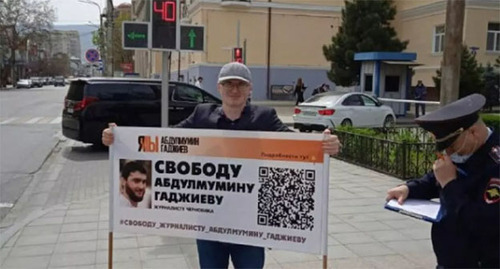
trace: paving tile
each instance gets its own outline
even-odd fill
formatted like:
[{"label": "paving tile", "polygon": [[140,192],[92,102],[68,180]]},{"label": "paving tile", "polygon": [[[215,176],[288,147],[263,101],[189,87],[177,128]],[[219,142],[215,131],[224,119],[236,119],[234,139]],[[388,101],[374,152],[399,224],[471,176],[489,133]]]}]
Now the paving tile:
[{"label": "paving tile", "polygon": [[85,209],[67,210],[66,215],[68,217],[78,216],[97,215],[99,214],[99,209],[97,208],[87,208]]},{"label": "paving tile", "polygon": [[356,254],[344,246],[342,245],[336,245],[334,246],[328,246],[328,259],[350,258],[356,258],[357,256]]},{"label": "paving tile", "polygon": [[98,229],[101,230],[108,230],[109,228],[109,221],[104,221],[100,220],[98,223]]},{"label": "paving tile", "polygon": [[403,234],[409,238],[414,239],[420,240],[421,239],[431,239],[431,227],[425,227],[423,228],[412,228],[400,229],[399,232]]},{"label": "paving tile", "polygon": [[[199,260],[197,255],[193,256],[186,256],[185,258],[188,264],[188,268],[191,269],[198,269],[200,268],[199,264]],[[265,260],[269,259],[270,256],[268,255],[266,255]],[[275,264],[277,263],[272,263]],[[266,266],[265,268],[267,268]]]},{"label": "paving tile", "polygon": [[376,267],[377,268],[384,269],[397,267],[398,268],[414,268],[418,266],[414,263],[410,261],[403,256],[399,255],[386,255],[388,256],[383,256],[365,257],[364,260],[368,263]]},{"label": "paving tile", "polygon": [[88,222],[86,223],[66,223],[62,225],[61,232],[62,233],[74,232],[89,231],[97,230],[98,228],[98,223],[96,222]]},{"label": "paving tile", "polygon": [[24,246],[17,246],[13,248],[12,249],[9,255],[9,256],[14,257],[38,256],[43,256],[52,254],[55,246],[55,244],[50,244],[52,245],[46,245]]},{"label": "paving tile", "polygon": [[44,225],[42,226],[49,225],[53,225],[51,224],[59,225],[63,223],[64,217],[60,216],[61,217],[43,217],[35,220],[28,224],[27,226],[37,226]]},{"label": "paving tile", "polygon": [[322,268],[322,266],[323,262],[320,260],[316,261],[312,261],[300,262],[288,262],[280,263],[281,267],[284,268],[296,269],[315,268]]},{"label": "paving tile", "polygon": [[27,236],[21,235],[18,239],[16,243],[16,246],[40,245],[48,245],[56,243],[57,240],[59,235],[57,234],[48,234],[46,235],[33,235]]},{"label": "paving tile", "polygon": [[63,243],[59,243],[55,246],[54,253],[59,254],[63,253],[84,252],[94,251],[94,253],[97,249],[97,242],[93,240],[89,241],[82,241]]},{"label": "paving tile", "polygon": [[376,256],[389,255],[396,254],[396,252],[380,243],[364,243],[360,244],[349,244],[345,246],[360,257],[372,256]]},{"label": "paving tile", "polygon": [[[140,261],[128,261],[126,262],[114,262],[113,265],[113,269],[136,269],[143,268],[142,266],[142,262]],[[95,268],[98,269],[108,269],[108,265],[107,262],[105,263],[101,263],[96,265]],[[178,268],[181,269],[183,268]]]},{"label": "paving tile", "polygon": [[54,254],[51,259],[50,262],[50,266],[53,267],[60,267],[65,266],[70,267],[84,265],[94,265],[95,263],[95,252],[80,252],[76,253],[72,253]]},{"label": "paving tile", "polygon": [[48,213],[43,216],[45,217],[64,217],[66,214],[66,210],[64,209],[62,210],[55,210]]},{"label": "paving tile", "polygon": [[81,232],[74,232],[62,233],[60,234],[58,242],[65,242],[84,241],[96,241],[97,239],[97,231],[85,231]]},{"label": "paving tile", "polygon": [[78,203],[74,203],[70,205],[69,210],[75,210],[86,209],[90,209],[99,208],[100,202],[98,201],[94,201],[92,202]]},{"label": "paving tile", "polygon": [[13,268],[18,269],[23,268],[21,269],[26,269],[37,268],[35,269],[43,268],[47,268],[49,264],[50,258],[50,256],[46,255],[48,256],[44,256],[22,257],[7,257],[3,263],[1,268],[4,269],[8,269]]},{"label": "paving tile", "polygon": [[184,255],[179,245],[172,245],[168,246],[163,246],[151,247],[139,248],[139,249],[141,260],[160,259],[166,259],[179,258],[184,257]]},{"label": "paving tile", "polygon": [[[114,232],[113,234],[113,238],[129,238],[141,236],[145,236],[140,234],[124,233],[120,233]],[[99,233],[106,235],[103,237],[107,239],[109,235],[109,231],[107,228],[103,230],[99,230]]]},{"label": "paving tile", "polygon": [[375,240],[383,242],[394,241],[400,241],[409,240],[410,238],[409,236],[405,235],[400,232],[395,230],[390,230],[392,231],[373,231],[369,232],[370,236],[374,238]]},{"label": "paving tile", "polygon": [[342,244],[365,243],[368,243],[375,242],[375,241],[372,237],[365,233],[361,232],[356,232],[354,233],[341,233],[332,235],[332,237]]},{"label": "paving tile", "polygon": [[425,254],[427,253],[410,253],[406,254],[403,254],[404,257],[410,261],[422,267],[423,268],[435,268],[437,264],[436,258],[434,254],[435,253],[431,253]]},{"label": "paving tile", "polygon": [[270,257],[271,255],[277,262],[281,264],[286,263],[295,262],[316,261],[320,259],[318,255],[314,255],[310,254],[295,252],[280,250],[273,250],[268,252]]},{"label": "paving tile", "polygon": [[[113,249],[113,262],[120,262],[137,261],[141,261],[139,250],[134,248],[135,249]],[[107,263],[108,261],[108,251],[97,251],[96,254],[96,264],[100,264]]]},{"label": "paving tile", "polygon": [[372,217],[368,216],[365,214],[340,214],[339,213],[338,218],[346,223],[361,222],[370,222],[375,221],[377,220]]},{"label": "paving tile", "polygon": [[2,264],[5,259],[9,256],[12,249],[12,247],[3,247],[5,248],[0,248],[0,268],[2,268]]},{"label": "paving tile", "polygon": [[394,230],[391,227],[381,222],[377,221],[372,221],[374,222],[358,222],[348,223],[357,229],[361,231],[369,232],[370,231],[377,231],[390,230]]},{"label": "paving tile", "polygon": [[336,234],[332,234],[330,235],[329,233],[328,238],[328,246],[338,245],[342,244],[337,240],[336,240],[334,236]]},{"label": "paving tile", "polygon": [[182,244],[180,245],[179,245],[183,254],[183,255],[188,256],[196,256],[198,255],[197,246],[196,244]]},{"label": "paving tile", "polygon": [[[138,242],[136,237],[131,237],[127,238],[119,238],[113,239],[113,249],[123,249],[138,248]],[[97,245],[97,249],[100,250],[107,250],[108,248],[109,241],[110,240],[107,239],[103,240],[98,240]]]},{"label": "paving tile", "polygon": [[49,266],[49,268],[47,269],[95,269],[95,265],[84,265],[78,266],[72,265],[74,266],[68,266],[58,267],[60,266],[55,267]]},{"label": "paving tile", "polygon": [[137,236],[139,247],[147,247],[156,246],[169,245],[173,245],[177,244],[177,239],[173,237],[167,237],[152,235],[146,235],[142,236]]},{"label": "paving tile", "polygon": [[52,234],[56,234],[60,233],[62,225],[60,224],[53,224],[51,225],[47,225],[31,226],[27,226],[22,229],[22,234],[28,236],[33,235]]},{"label": "paving tile", "polygon": [[[21,234],[21,232],[19,231],[17,232],[10,238],[5,243],[3,247],[13,247],[15,245]],[[3,234],[2,236],[4,236]],[[1,245],[0,247],[2,247]]]},{"label": "paving tile", "polygon": [[384,246],[385,245],[392,249],[396,252],[401,254],[422,253],[433,253],[433,251],[432,244],[430,240],[408,240],[406,241],[402,241],[384,242]]},{"label": "paving tile", "polygon": [[184,257],[177,257],[179,258],[163,259],[150,259],[143,261],[143,267],[144,269],[149,268],[158,268],[177,269],[188,268],[189,265]]},{"label": "paving tile", "polygon": [[328,233],[331,234],[341,233],[352,232],[358,232],[358,230],[352,226],[348,224],[344,223],[332,223],[334,224],[329,224],[328,229]]},{"label": "paving tile", "polygon": [[374,266],[368,263],[361,258],[355,257],[357,258],[347,258],[335,259],[331,259],[331,257],[327,257],[330,259],[327,262],[327,267],[333,269],[341,269],[345,268],[354,269],[363,269],[374,268]]},{"label": "paving tile", "polygon": [[[400,229],[417,228],[424,228],[427,222],[408,217],[406,217],[406,219],[399,220],[383,221],[382,222],[396,229]],[[430,222],[428,225],[430,229]]]},{"label": "paving tile", "polygon": [[94,214],[90,215],[72,216],[65,216],[64,219],[64,223],[77,223],[94,222],[98,222],[98,216],[97,214]]}]

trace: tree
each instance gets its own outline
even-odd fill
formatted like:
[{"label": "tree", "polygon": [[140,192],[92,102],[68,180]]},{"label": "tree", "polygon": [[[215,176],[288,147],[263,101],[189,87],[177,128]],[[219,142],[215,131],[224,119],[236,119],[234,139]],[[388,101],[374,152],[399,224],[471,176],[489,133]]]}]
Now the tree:
[{"label": "tree", "polygon": [[[474,56],[469,50],[467,46],[464,45],[462,49],[461,58],[460,82],[459,85],[459,98],[464,97],[473,93],[483,93],[484,86],[482,78],[483,70],[478,64]],[[436,71],[436,76],[432,78],[437,89],[440,89],[441,83],[441,71],[440,69]]]},{"label": "tree", "polygon": [[120,64],[125,63],[129,63],[133,62],[134,51],[130,50],[124,50],[122,46],[122,22],[131,20],[130,14],[125,12],[121,12],[118,18],[114,19],[113,36],[113,41],[112,46],[113,52],[113,66],[114,66],[113,70],[121,70]]},{"label": "tree", "polygon": [[401,41],[397,38],[395,30],[390,26],[390,21],[394,19],[396,11],[392,0],[356,0],[350,1],[344,0],[345,6],[342,12],[342,24],[336,36],[332,37],[332,45],[323,45],[323,53],[326,59],[331,62],[331,69],[328,73],[329,79],[337,84],[345,86],[351,85],[357,81],[359,76],[361,63],[354,61],[354,54],[359,52],[378,51],[391,51],[400,52],[406,48],[408,41]]},{"label": "tree", "polygon": [[[493,67],[489,62],[484,69],[482,77],[484,84],[484,88],[483,93],[486,98],[486,103],[485,107],[486,107],[491,111],[493,106],[499,105],[500,101],[500,72]],[[499,61],[500,57],[495,60]]]},{"label": "tree", "polygon": [[55,19],[55,10],[50,4],[50,0],[4,0],[3,5],[0,6],[0,35],[6,39],[6,46],[10,51],[10,57],[11,77],[14,84],[17,80],[17,74],[15,70],[16,54],[16,50],[28,49],[27,44],[29,39],[38,37],[40,34],[50,30]]}]

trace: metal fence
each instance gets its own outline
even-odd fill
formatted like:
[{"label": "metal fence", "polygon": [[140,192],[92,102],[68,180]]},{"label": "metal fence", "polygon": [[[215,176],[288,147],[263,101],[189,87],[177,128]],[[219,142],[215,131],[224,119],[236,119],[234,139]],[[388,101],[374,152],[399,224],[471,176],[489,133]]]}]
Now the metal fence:
[{"label": "metal fence", "polygon": [[356,129],[346,130],[335,130],[334,132],[339,138],[343,146],[341,151],[336,158],[353,163],[403,179],[408,179],[420,177],[430,170],[433,162],[436,158],[435,153],[435,144],[430,136],[423,129],[416,127],[398,128],[381,129],[374,131],[369,135],[357,132]]}]

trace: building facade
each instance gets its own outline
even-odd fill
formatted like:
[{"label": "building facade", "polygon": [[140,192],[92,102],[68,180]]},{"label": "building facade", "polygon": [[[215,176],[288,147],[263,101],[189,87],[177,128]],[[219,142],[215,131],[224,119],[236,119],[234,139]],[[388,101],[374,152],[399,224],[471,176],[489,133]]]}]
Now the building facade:
[{"label": "building facade", "polygon": [[[205,26],[205,52],[172,52],[170,79],[187,81],[193,83],[196,77],[203,76],[205,89],[216,94],[216,81],[218,71],[223,64],[233,60],[233,48],[239,47],[243,48],[245,62],[250,68],[254,77],[253,100],[277,99],[273,92],[289,88],[301,76],[308,87],[304,95],[309,96],[315,87],[326,82],[334,87],[334,82],[329,81],[326,74],[330,67],[323,54],[322,45],[330,44],[332,36],[336,35],[341,24],[341,11],[344,5],[344,0],[311,0],[307,1],[285,0],[181,0],[182,22],[185,23]],[[414,68],[413,85],[420,79],[431,88],[433,87],[432,77],[441,66],[446,12],[446,0],[421,0],[417,1],[393,0],[398,12],[392,24],[401,40],[409,40],[409,44],[405,52],[417,52],[417,62],[421,65]],[[500,0],[466,0],[463,42],[473,50],[480,64],[493,63],[500,54]],[[135,67],[137,72],[146,77],[159,77],[161,73],[161,52],[135,51]],[[132,0],[132,17],[139,21],[149,21],[151,0]],[[293,96],[280,95],[280,98],[293,98]]]},{"label": "building facade", "polygon": [[50,42],[45,42],[44,46],[49,52],[49,57],[52,57],[57,54],[62,53],[67,55],[70,57],[80,58],[81,53],[80,38],[78,31],[52,31],[50,34]]}]

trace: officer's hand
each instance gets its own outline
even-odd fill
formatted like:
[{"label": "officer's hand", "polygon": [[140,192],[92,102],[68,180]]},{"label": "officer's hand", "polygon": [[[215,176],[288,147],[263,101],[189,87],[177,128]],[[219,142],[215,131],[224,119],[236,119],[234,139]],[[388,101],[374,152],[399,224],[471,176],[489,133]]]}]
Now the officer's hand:
[{"label": "officer's hand", "polygon": [[112,127],[116,127],[117,125],[114,123],[109,123],[108,126],[108,128],[104,129],[102,133],[102,144],[109,146],[114,143],[114,135],[112,131]]},{"label": "officer's hand", "polygon": [[408,196],[409,192],[409,187],[408,189],[407,185],[400,185],[387,191],[386,201],[388,201],[392,199],[397,199],[398,202],[401,206]]},{"label": "officer's hand", "polygon": [[457,178],[457,168],[452,162],[449,156],[445,155],[441,158],[439,158],[434,162],[433,167],[434,174],[437,180],[443,189],[450,181],[451,181]]},{"label": "officer's hand", "polygon": [[339,151],[341,146],[342,146],[337,136],[335,135],[331,135],[331,133],[329,129],[325,129],[323,133],[324,137],[323,142],[323,149],[324,153],[331,155],[337,155]]}]

